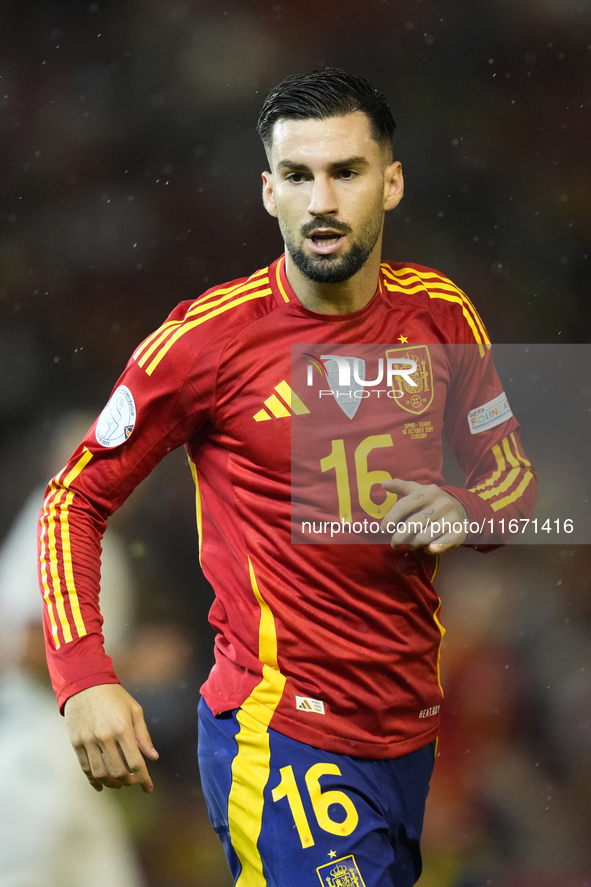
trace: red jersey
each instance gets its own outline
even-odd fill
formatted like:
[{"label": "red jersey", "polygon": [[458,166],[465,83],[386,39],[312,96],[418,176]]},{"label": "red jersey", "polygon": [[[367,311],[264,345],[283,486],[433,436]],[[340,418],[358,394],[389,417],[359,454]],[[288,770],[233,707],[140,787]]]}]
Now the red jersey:
[{"label": "red jersey", "polygon": [[[483,325],[467,297],[440,273],[420,266],[382,263],[376,295],[362,310],[349,314],[320,315],[304,308],[288,285],[283,258],[252,275],[209,290],[195,301],[181,303],[162,326],[138,347],[114,390],[111,400],[71,460],[48,486],[40,527],[40,569],[50,670],[59,703],[89,686],[118,681],[103,647],[98,599],[101,538],[107,519],[162,457],[178,446],[186,447],[197,491],[197,515],[202,569],[217,594],[209,618],[216,631],[216,663],[201,691],[214,714],[247,704],[252,715],[280,732],[329,751],[373,758],[397,757],[425,745],[437,735],[441,688],[437,669],[442,630],[438,617],[440,601],[432,585],[437,560],[423,550],[392,550],[389,545],[293,544],[291,536],[291,448],[297,422],[305,430],[322,415],[330,418],[305,471],[316,461],[339,518],[383,515],[392,504],[379,484],[389,476],[442,485],[441,433],[445,433],[467,478],[467,489],[448,488],[464,505],[472,522],[531,515],[535,501],[535,475],[522,450],[517,423],[504,401]],[[417,384],[406,385],[369,436],[366,422],[351,420],[325,382],[323,395],[308,385],[307,364],[300,358],[292,374],[291,347],[303,343],[322,356],[325,344],[354,351],[355,344],[389,343],[386,355],[415,356]],[[472,344],[470,366],[462,374],[452,360],[442,360],[436,386],[430,344]]]}]

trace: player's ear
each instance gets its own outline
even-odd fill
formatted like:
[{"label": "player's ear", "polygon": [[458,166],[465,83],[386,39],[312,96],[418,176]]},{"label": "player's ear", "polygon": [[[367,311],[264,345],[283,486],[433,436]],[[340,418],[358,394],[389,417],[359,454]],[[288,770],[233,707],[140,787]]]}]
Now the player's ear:
[{"label": "player's ear", "polygon": [[404,191],[404,181],[400,162],[396,161],[387,166],[384,175],[384,210],[388,211],[396,207],[402,199]]},{"label": "player's ear", "polygon": [[273,174],[265,170],[262,174],[263,187],[262,190],[262,196],[264,207],[271,216],[276,217],[278,215],[275,203],[273,184]]}]

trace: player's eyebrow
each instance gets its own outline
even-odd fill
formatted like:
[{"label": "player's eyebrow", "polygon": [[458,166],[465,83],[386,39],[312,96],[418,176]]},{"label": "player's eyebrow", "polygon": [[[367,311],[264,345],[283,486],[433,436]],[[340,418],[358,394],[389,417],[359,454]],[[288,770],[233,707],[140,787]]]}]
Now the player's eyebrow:
[{"label": "player's eyebrow", "polygon": [[[351,167],[365,167],[369,165],[368,159],[358,155],[342,160],[336,161],[328,165],[328,170],[332,172]],[[278,163],[276,169],[281,170],[288,169],[292,171],[303,172],[310,172],[310,167],[306,164],[297,162],[286,159]]]},{"label": "player's eyebrow", "polygon": [[276,169],[288,169],[296,171],[309,171],[309,167],[305,164],[301,163],[297,163],[293,161],[287,159],[279,162],[277,165]]},{"label": "player's eyebrow", "polygon": [[341,169],[353,167],[365,167],[369,165],[368,160],[362,156],[354,156],[341,161],[337,161],[329,165],[329,171],[335,171]]}]

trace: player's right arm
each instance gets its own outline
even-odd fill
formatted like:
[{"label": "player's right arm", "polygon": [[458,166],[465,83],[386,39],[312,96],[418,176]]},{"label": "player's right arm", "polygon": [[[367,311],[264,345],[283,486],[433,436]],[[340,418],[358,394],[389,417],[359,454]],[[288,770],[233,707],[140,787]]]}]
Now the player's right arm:
[{"label": "player's right arm", "polygon": [[166,454],[186,442],[211,416],[213,383],[212,362],[187,336],[179,336],[166,352],[166,359],[154,362],[171,335],[182,329],[185,307],[138,348],[115,388],[108,405],[62,471],[48,485],[40,518],[39,535],[40,586],[44,601],[44,619],[48,665],[60,709],[65,712],[72,741],[82,768],[94,787],[128,785],[137,782],[148,792],[153,787],[140,751],[154,760],[155,754],[138,704],[120,686],[110,658],[103,648],[102,621],[99,606],[101,540],[109,517]]}]

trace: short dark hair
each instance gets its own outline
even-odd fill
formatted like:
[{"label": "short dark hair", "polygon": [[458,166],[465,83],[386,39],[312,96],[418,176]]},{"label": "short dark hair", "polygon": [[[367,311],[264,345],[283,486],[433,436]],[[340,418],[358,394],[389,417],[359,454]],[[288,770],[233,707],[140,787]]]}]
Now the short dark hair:
[{"label": "short dark hair", "polygon": [[368,116],[373,137],[378,142],[392,147],[396,125],[384,94],[374,88],[367,79],[335,67],[327,67],[322,70],[315,70],[308,73],[288,76],[273,89],[266,98],[257,123],[257,131],[267,149],[271,145],[274,124],[281,118],[304,120],[309,119],[322,119],[362,111]]}]

